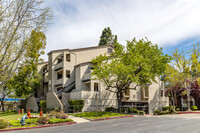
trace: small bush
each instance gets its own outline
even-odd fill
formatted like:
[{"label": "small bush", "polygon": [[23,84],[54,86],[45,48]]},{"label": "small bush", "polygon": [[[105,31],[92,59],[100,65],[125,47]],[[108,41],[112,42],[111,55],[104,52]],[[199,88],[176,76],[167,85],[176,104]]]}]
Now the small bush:
[{"label": "small bush", "polygon": [[161,111],[159,110],[154,110],[154,114],[157,115],[161,115]]},{"label": "small bush", "polygon": [[82,112],[82,110],[84,106],[84,100],[69,100],[68,102],[72,110],[74,110],[76,112]]},{"label": "small bush", "polygon": [[143,111],[139,111],[139,114],[144,115],[146,113]]},{"label": "small bush", "polygon": [[176,111],[180,111],[180,108],[176,108]]},{"label": "small bush", "polygon": [[106,107],[105,110],[107,112],[117,112],[117,108],[111,107]]},{"label": "small bush", "polygon": [[40,101],[40,103],[39,104],[42,109],[46,109],[46,101]]},{"label": "small bush", "polygon": [[42,116],[38,118],[37,121],[38,124],[47,124],[49,120],[49,118],[48,117],[44,117]]},{"label": "small bush", "polygon": [[52,111],[49,113],[49,117],[52,119],[56,118],[63,119],[67,119],[68,118],[67,114],[62,111],[60,112]]},{"label": "small bush", "polygon": [[165,106],[167,107],[162,107],[162,110],[165,111],[169,111],[173,110],[173,106]]},{"label": "small bush", "polygon": [[53,124],[67,122],[73,122],[73,120],[71,119],[60,119],[56,118],[54,119],[49,119],[48,124]]},{"label": "small bush", "polygon": [[198,109],[197,106],[191,106],[191,110],[197,110]]},{"label": "small bush", "polygon": [[36,124],[37,123],[37,119],[26,119],[25,122],[27,124]]},{"label": "small bush", "polygon": [[4,129],[5,128],[8,126],[8,122],[3,119],[0,119],[0,129]]}]

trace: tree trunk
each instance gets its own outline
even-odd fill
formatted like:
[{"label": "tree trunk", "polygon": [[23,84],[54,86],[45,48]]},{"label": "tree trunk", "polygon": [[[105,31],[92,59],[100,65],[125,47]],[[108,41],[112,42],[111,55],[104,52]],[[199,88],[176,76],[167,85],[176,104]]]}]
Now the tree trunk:
[{"label": "tree trunk", "polygon": [[187,107],[189,111],[190,109],[190,87],[187,88],[187,83],[185,81],[185,87],[187,90],[187,104],[188,102]]},{"label": "tree trunk", "polygon": [[173,109],[175,109],[174,103],[175,105],[175,101],[172,90],[171,88],[171,93],[173,102],[172,103]]},{"label": "tree trunk", "polygon": [[2,97],[1,102],[2,112],[4,112],[5,111],[4,106],[4,99]]},{"label": "tree trunk", "polygon": [[120,114],[121,110],[121,96],[119,92],[118,91],[117,96],[118,107],[118,111]]}]

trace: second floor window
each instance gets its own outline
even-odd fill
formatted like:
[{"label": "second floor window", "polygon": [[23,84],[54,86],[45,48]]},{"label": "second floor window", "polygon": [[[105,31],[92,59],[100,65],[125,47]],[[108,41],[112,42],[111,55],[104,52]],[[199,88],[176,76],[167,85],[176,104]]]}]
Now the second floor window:
[{"label": "second floor window", "polygon": [[70,62],[70,54],[66,54],[66,61]]},{"label": "second floor window", "polygon": [[57,75],[57,79],[61,79],[62,77],[62,72],[58,72]]},{"label": "second floor window", "polygon": [[66,70],[66,77],[69,78],[70,78],[70,71],[68,70]]}]

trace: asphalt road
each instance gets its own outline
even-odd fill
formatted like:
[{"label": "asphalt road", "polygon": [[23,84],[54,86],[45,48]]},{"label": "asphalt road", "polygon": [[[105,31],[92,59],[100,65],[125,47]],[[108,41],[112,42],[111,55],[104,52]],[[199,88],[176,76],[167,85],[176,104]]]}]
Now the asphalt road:
[{"label": "asphalt road", "polygon": [[200,133],[200,114],[198,120],[196,116],[196,118],[184,117],[183,118],[170,116],[171,117],[137,117],[129,118],[115,119],[102,121],[94,122],[90,122],[71,125],[42,128],[25,130],[8,132],[6,133]]}]

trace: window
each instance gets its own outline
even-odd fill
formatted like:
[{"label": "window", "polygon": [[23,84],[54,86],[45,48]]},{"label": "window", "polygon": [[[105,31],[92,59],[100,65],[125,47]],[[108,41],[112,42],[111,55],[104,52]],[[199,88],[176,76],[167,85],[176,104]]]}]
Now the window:
[{"label": "window", "polygon": [[107,51],[108,54],[110,54],[114,51],[113,50],[112,48],[108,48]]},{"label": "window", "polygon": [[58,72],[57,73],[57,79],[61,79],[62,77],[62,71]]},{"label": "window", "polygon": [[66,61],[70,62],[70,54],[66,54]]},{"label": "window", "polygon": [[149,86],[147,84],[145,87],[145,97],[149,97]]},{"label": "window", "polygon": [[160,96],[163,97],[164,90],[161,90],[160,92]]},{"label": "window", "polygon": [[98,92],[98,83],[94,83],[94,91],[97,92]]},{"label": "window", "polygon": [[66,70],[66,77],[69,78],[70,78],[70,71],[68,70]]}]

